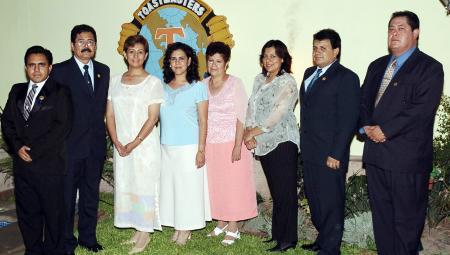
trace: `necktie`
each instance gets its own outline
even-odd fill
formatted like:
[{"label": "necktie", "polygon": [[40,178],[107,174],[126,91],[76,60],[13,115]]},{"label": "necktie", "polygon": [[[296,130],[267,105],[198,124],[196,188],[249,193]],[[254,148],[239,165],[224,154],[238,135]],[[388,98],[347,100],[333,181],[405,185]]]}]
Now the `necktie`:
[{"label": "necktie", "polygon": [[393,77],[395,69],[397,66],[397,60],[395,59],[389,66],[386,71],[383,77],[380,87],[376,96],[375,104],[375,108],[376,107],[388,86]]},{"label": "necktie", "polygon": [[89,67],[88,65],[84,65],[83,68],[85,70],[83,75],[86,82],[89,86],[90,93],[91,92],[93,92],[93,87],[91,78],[88,71]]},{"label": "necktie", "polygon": [[32,109],[32,105],[35,93],[38,86],[35,83],[34,85],[33,83],[32,88],[28,94],[25,100],[24,107],[24,112],[23,114],[26,121],[29,117],[30,113]]},{"label": "necktie", "polygon": [[307,88],[306,92],[309,92],[317,79],[318,79],[322,71],[323,70],[319,68],[318,70],[317,68],[317,71],[315,75],[309,84]]}]

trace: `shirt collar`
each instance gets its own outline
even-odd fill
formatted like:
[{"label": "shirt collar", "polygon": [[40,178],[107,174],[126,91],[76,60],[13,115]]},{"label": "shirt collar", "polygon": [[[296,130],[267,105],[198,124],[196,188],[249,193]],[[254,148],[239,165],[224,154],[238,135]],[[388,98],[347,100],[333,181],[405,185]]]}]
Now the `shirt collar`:
[{"label": "shirt collar", "polygon": [[[84,65],[87,65],[83,63],[78,59],[76,59],[78,58],[74,56],[74,58],[76,62],[79,67],[79,68],[82,72],[83,74],[84,72]],[[86,64],[89,66],[89,72],[92,72],[93,68],[93,64],[92,60],[88,60],[90,61]]]},{"label": "shirt collar", "polygon": [[34,83],[34,82],[30,80],[29,83],[28,87],[29,89],[33,87],[31,86],[35,84],[37,85],[37,89],[39,89],[39,90],[43,87],[45,83],[48,79],[48,77],[43,81],[38,83]]},{"label": "shirt collar", "polygon": [[395,58],[397,60],[397,68],[395,69],[398,69],[403,65],[416,49],[416,47],[413,47],[411,48],[399,56],[397,57],[395,57],[392,54],[390,58],[389,65],[394,59]]},{"label": "shirt collar", "polygon": [[326,66],[322,68],[321,68],[317,66],[316,71],[315,70],[314,75],[318,70],[319,69],[323,70],[322,71],[319,76],[322,76],[331,66],[332,65],[336,62],[337,59],[336,58],[333,62]]}]

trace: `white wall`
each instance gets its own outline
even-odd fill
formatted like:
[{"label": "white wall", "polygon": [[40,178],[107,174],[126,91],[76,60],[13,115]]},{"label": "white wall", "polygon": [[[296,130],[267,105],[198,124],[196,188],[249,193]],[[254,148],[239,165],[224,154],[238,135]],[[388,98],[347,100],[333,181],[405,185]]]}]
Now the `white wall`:
[{"label": "white wall", "polygon": [[[418,14],[421,21],[420,49],[432,56],[444,64],[445,72],[450,68],[450,17],[445,16],[445,11],[438,0],[377,0],[343,0],[339,1],[325,0],[321,1],[307,0],[205,0],[214,10],[216,15],[226,15],[236,43],[232,53],[230,72],[242,78],[250,92],[253,78],[260,70],[258,58],[262,45],[269,39],[280,39],[287,44],[294,58],[293,65],[294,76],[300,83],[305,68],[311,65],[312,34],[323,28],[332,28],[340,33],[342,40],[342,64],[355,71],[363,81],[368,63],[387,52],[386,47],[387,23],[392,12],[402,10],[410,10]],[[23,56],[27,48],[38,43],[53,51],[55,64],[70,57],[70,31],[74,25],[84,23],[92,25],[97,30],[98,40],[97,60],[110,65],[112,74],[122,73],[125,69],[122,57],[117,54],[116,50],[122,23],[131,22],[133,13],[143,1],[135,0],[0,0],[0,29],[3,33],[0,46],[0,82],[0,105],[4,105],[11,85],[25,80],[23,68]],[[351,154],[360,155],[362,151],[362,144],[354,141]],[[450,90],[446,85],[444,93],[449,94]],[[449,83],[449,75],[445,82]]]}]

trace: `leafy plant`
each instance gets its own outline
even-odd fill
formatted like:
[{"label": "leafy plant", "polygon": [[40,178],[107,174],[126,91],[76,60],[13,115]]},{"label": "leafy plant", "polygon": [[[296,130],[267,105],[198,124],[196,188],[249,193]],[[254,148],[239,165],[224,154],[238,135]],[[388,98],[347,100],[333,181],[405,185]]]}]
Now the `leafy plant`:
[{"label": "leafy plant", "polygon": [[441,100],[437,115],[438,121],[437,131],[433,143],[434,154],[433,169],[430,179],[430,184],[431,185],[429,196],[428,211],[427,216],[429,227],[435,227],[444,219],[450,216],[450,134],[450,97],[444,95]]},{"label": "leafy plant", "polygon": [[[5,158],[0,159],[0,173],[6,174],[5,175],[4,183],[5,181],[5,183],[11,178],[13,174],[12,169],[12,160],[9,156],[3,157]],[[3,139],[3,137],[4,136],[0,135],[0,149],[6,152],[8,149],[6,144]],[[4,108],[0,107],[0,120],[3,113],[3,109]]]},{"label": "leafy plant", "polygon": [[367,179],[367,175],[360,175],[361,169],[348,178],[346,185],[346,195],[345,218],[351,218],[356,217],[362,213],[368,212],[370,211],[370,207],[368,195]]}]

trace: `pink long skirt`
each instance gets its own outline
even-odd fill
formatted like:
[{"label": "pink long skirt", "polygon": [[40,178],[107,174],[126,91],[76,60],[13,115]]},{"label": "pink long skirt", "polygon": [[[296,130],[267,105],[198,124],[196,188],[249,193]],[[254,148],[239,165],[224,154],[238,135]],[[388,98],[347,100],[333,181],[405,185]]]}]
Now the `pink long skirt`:
[{"label": "pink long skirt", "polygon": [[206,159],[208,182],[211,211],[211,215],[213,219],[225,221],[239,221],[249,219],[257,216],[257,209],[255,183],[254,179],[252,159],[251,153],[243,145],[241,151],[241,159],[232,163],[231,156],[234,145],[234,141],[226,143],[207,144],[206,151]]}]

